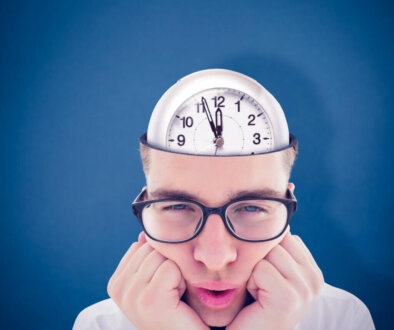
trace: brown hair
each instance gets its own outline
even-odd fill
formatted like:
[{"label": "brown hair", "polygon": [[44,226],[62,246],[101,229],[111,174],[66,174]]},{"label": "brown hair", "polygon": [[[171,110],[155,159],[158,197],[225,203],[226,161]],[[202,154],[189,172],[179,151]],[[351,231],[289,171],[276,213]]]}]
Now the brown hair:
[{"label": "brown hair", "polygon": [[[294,147],[286,149],[282,151],[281,151],[283,155],[283,164],[284,168],[288,174],[289,179],[290,177],[292,168],[297,157],[298,153],[298,141],[294,146]],[[140,143],[140,149],[139,147],[143,168],[143,170],[145,174],[146,177],[148,175],[151,160],[149,152],[150,148],[144,144]]]}]

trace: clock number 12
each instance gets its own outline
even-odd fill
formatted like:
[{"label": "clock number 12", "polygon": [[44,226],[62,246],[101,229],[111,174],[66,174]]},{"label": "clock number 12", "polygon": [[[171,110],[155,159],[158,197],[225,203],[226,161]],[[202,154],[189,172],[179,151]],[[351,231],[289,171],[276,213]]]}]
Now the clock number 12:
[{"label": "clock number 12", "polygon": [[212,100],[214,100],[214,107],[216,108],[220,107],[224,107],[226,106],[222,103],[225,101],[225,97],[221,96],[217,96],[219,97],[213,97]]}]

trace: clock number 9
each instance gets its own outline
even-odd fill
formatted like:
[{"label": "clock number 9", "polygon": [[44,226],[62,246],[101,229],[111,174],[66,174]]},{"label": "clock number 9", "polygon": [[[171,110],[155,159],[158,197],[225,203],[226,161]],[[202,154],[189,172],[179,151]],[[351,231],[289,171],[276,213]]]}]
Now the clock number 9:
[{"label": "clock number 9", "polygon": [[178,144],[179,146],[183,146],[185,143],[185,136],[181,134],[179,136],[178,134],[177,141],[178,139]]},{"label": "clock number 9", "polygon": [[258,133],[254,133],[253,138],[254,136],[255,140],[253,140],[253,143],[257,145],[258,143],[259,145],[261,141],[260,134]]}]

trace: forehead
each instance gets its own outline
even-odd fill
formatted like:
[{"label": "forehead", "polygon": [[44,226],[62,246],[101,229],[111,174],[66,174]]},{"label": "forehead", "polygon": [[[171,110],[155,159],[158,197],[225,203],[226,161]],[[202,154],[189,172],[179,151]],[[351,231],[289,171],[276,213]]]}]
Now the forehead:
[{"label": "forehead", "polygon": [[178,190],[185,191],[194,195],[199,196],[199,201],[211,205],[217,205],[228,201],[226,196],[242,191],[267,189],[271,189],[284,192],[287,185],[287,177],[282,162],[282,152],[248,156],[215,157],[188,155],[166,152],[154,149],[150,149],[150,167],[147,179],[148,192],[162,189],[169,190]]}]

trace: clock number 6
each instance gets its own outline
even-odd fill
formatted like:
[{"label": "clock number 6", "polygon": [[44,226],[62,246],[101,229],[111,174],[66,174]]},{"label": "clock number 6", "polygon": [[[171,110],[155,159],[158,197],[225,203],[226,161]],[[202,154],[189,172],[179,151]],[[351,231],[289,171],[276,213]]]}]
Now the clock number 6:
[{"label": "clock number 6", "polygon": [[255,140],[253,140],[253,143],[257,145],[258,143],[259,145],[261,141],[260,134],[258,133],[254,133],[253,138],[254,136]]}]

